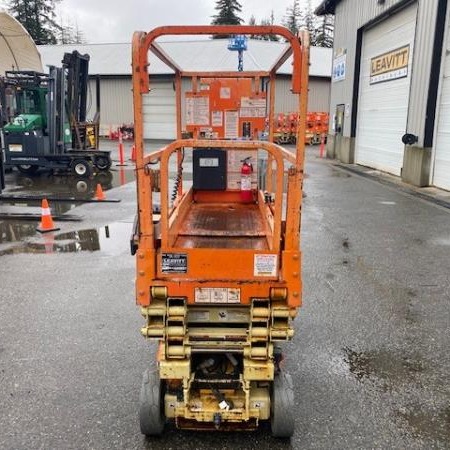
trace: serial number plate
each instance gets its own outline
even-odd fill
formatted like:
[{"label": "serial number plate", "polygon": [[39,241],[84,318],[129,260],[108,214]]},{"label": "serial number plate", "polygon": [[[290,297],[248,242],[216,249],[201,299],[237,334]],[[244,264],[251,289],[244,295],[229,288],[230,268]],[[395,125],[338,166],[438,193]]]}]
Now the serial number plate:
[{"label": "serial number plate", "polygon": [[240,303],[240,289],[230,288],[195,288],[195,303]]}]

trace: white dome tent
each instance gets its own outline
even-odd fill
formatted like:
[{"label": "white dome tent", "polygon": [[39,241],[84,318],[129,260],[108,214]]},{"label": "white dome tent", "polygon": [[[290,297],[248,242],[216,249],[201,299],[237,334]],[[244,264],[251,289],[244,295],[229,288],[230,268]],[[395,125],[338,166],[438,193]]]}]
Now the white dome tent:
[{"label": "white dome tent", "polygon": [[32,70],[40,72],[43,71],[41,59],[40,55],[32,38],[22,25],[5,11],[0,8],[0,76],[5,74],[6,70]]}]

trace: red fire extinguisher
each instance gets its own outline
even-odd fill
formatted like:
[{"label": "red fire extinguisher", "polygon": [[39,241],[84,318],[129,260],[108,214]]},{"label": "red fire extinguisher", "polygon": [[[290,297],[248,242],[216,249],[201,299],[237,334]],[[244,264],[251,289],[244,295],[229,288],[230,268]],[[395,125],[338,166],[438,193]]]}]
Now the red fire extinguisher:
[{"label": "red fire extinguisher", "polygon": [[249,203],[253,201],[252,186],[252,179],[253,167],[249,160],[251,160],[251,157],[248,157],[241,161],[243,164],[241,168],[241,192],[240,190],[241,201],[244,203]]}]

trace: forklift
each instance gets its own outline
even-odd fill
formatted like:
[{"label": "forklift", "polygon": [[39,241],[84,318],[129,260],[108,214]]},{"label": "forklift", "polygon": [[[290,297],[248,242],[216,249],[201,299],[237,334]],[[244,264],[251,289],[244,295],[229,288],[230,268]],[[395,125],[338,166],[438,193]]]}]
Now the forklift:
[{"label": "forklift", "polygon": [[88,177],[95,171],[108,171],[111,165],[110,152],[99,150],[100,88],[97,76],[96,102],[97,110],[93,121],[87,121],[88,75],[89,55],[82,55],[75,51],[64,55],[61,68],[50,66],[48,74],[31,71],[8,71],[0,78],[1,142],[5,157],[5,169],[16,167],[23,173],[32,174],[43,168],[55,170],[67,170],[79,177]]},{"label": "forklift", "polygon": [[[141,432],[147,436],[160,436],[169,420],[181,429],[230,431],[257,429],[262,422],[269,422],[274,437],[291,438],[295,429],[294,381],[286,370],[282,344],[292,339],[294,334],[293,321],[302,302],[300,232],[308,84],[309,38],[306,32],[296,36],[281,26],[168,26],[134,34],[132,48],[138,212],[131,240],[131,253],[136,255],[136,301],[145,322],[140,334],[158,343],[156,368],[149,362],[141,384],[139,414]],[[245,71],[241,52],[237,71],[226,72],[184,71],[174,58],[159,46],[157,39],[167,35],[230,35],[232,40],[228,49],[246,50],[238,45],[244,37],[254,35],[280,35],[287,43],[285,51],[265,70]],[[150,51],[175,71],[177,139],[163,148],[150,152],[143,130],[152,131],[147,124],[151,80],[148,73]],[[295,149],[287,150],[274,142],[275,73],[292,54],[292,92],[297,97],[299,122]],[[269,123],[268,140],[260,140],[263,123]],[[191,90],[185,93],[186,78],[191,80]],[[176,178],[170,176],[169,168],[176,167]]]}]

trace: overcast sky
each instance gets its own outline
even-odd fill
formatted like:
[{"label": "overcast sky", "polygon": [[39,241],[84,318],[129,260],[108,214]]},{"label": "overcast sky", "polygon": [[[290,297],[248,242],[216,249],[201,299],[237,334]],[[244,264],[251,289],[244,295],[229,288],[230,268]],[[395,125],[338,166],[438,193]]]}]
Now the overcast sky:
[{"label": "overcast sky", "polygon": [[[137,30],[148,31],[157,26],[166,25],[186,25],[209,24],[215,12],[216,0],[62,0],[57,7],[57,12],[64,17],[64,23],[69,19],[77,22],[88,43],[130,42],[133,32]],[[256,17],[258,23],[262,18],[269,18],[273,9],[276,23],[280,23],[286,12],[286,8],[292,4],[294,0],[240,0],[242,7],[241,16],[247,23],[252,14]],[[317,6],[322,0],[312,0],[313,7]],[[300,4],[304,4],[308,0],[300,0]],[[0,5],[5,2],[0,0]]]}]

